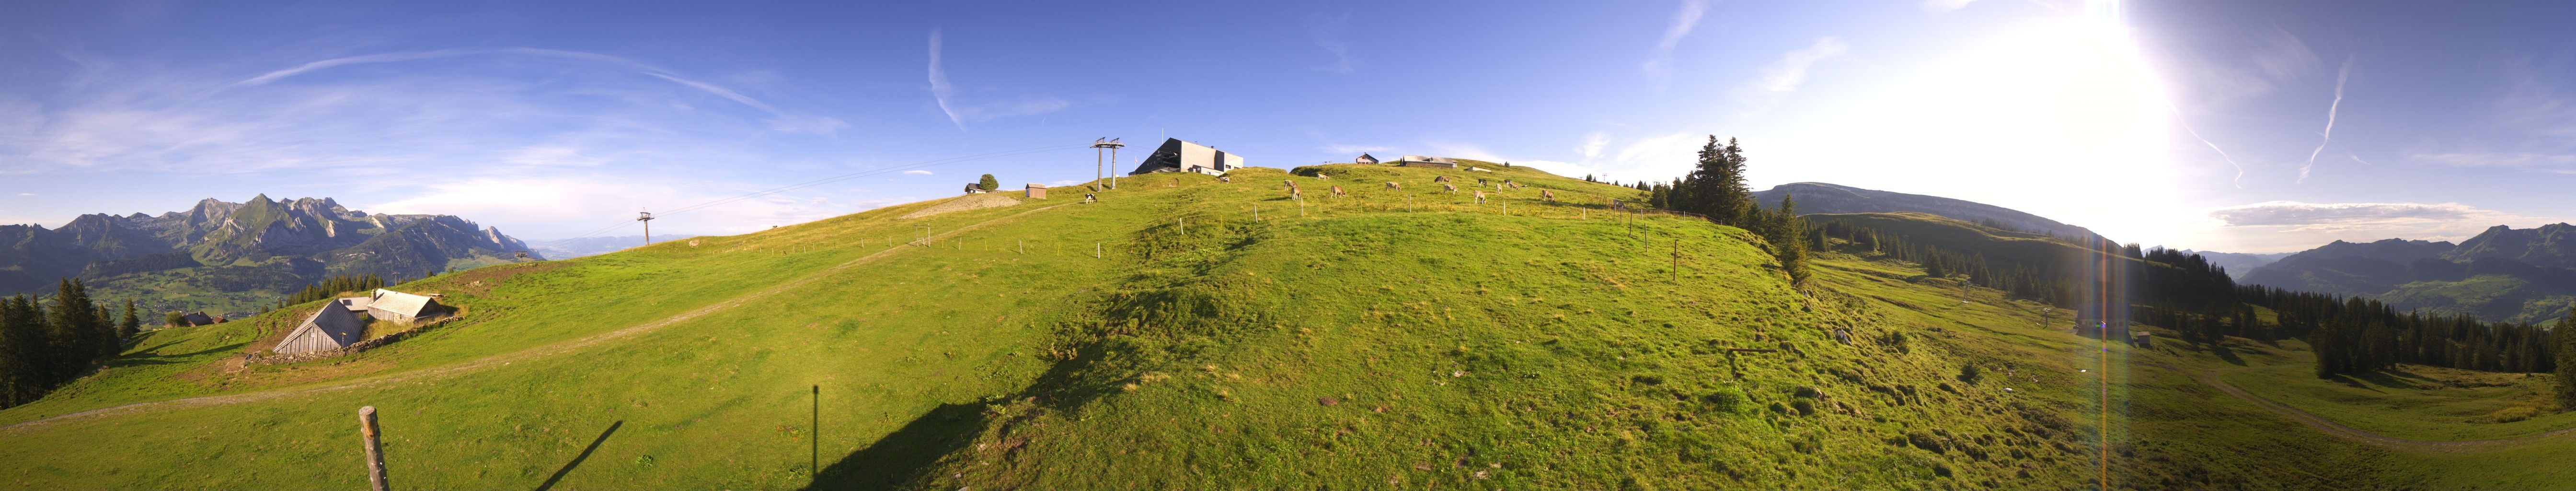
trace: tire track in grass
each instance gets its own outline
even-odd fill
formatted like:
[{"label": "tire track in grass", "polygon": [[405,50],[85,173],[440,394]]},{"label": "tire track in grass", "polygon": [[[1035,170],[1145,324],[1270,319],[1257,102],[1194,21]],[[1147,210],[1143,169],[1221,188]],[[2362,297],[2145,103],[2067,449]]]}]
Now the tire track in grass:
[{"label": "tire track in grass", "polygon": [[[58,415],[9,425],[0,431],[17,432],[52,423],[153,411],[247,403],[381,386],[460,375],[515,362],[537,360],[656,330],[804,286],[840,271],[879,260],[907,249],[894,247],[816,271],[793,280],[658,320],[588,337],[530,348],[462,363],[367,378],[341,384],[135,403]],[[1054,205],[992,219],[933,235],[934,240],[1017,219],[1065,205]]]}]

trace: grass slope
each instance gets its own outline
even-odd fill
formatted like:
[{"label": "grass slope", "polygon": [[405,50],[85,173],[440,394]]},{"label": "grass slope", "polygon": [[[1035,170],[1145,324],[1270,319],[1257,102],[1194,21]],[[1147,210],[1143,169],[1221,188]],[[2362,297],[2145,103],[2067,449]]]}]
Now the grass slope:
[{"label": "grass slope", "polygon": [[[157,405],[0,430],[0,485],[22,488],[322,489],[363,486],[353,412],[366,404],[381,409],[394,484],[414,488],[1343,488],[1358,487],[1631,488],[2082,488],[2108,478],[2116,487],[2354,487],[2375,481],[2434,487],[2544,483],[2551,471],[2496,465],[2565,450],[2559,442],[2481,453],[2411,453],[2334,440],[2160,367],[2233,367],[2215,352],[2132,350],[2068,335],[2066,313],[1927,277],[1910,265],[1831,254],[1817,260],[1816,284],[1794,289],[1743,231],[1691,219],[1611,214],[1601,204],[1637,191],[1476,162],[1494,173],[1347,165],[1321,167],[1331,180],[1246,168],[1226,183],[1199,174],[1128,177],[1099,204],[1060,199],[902,219],[940,199],[733,237],[703,237],[580,259],[487,267],[406,284],[468,308],[465,319],[365,355],[271,367],[228,363],[293,323],[296,307],[250,321],[151,333],[101,373],[31,405],[0,411],[0,424],[140,403]],[[1556,204],[1513,189],[1484,204],[1431,183],[1445,173],[1470,190],[1478,177],[1554,191]],[[1286,198],[1280,179],[1300,182],[1304,203]],[[928,232],[927,246],[896,246]]]}]

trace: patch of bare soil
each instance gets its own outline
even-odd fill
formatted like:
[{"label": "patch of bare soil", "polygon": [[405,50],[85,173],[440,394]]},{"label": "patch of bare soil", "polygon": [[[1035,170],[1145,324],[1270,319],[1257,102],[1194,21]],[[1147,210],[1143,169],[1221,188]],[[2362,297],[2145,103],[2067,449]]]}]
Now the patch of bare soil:
[{"label": "patch of bare soil", "polygon": [[1004,194],[986,193],[961,197],[915,211],[899,217],[899,219],[911,219],[952,212],[986,208],[1003,207],[1020,204],[1019,199]]}]

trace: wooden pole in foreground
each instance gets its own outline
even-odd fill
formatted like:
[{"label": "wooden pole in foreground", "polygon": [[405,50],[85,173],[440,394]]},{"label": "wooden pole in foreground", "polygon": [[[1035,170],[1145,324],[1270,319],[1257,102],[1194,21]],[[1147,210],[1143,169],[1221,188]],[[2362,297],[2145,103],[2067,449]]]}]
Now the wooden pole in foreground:
[{"label": "wooden pole in foreground", "polygon": [[819,385],[814,385],[812,391],[812,409],[813,407],[811,426],[809,426],[809,471],[814,475],[819,475],[819,425]]},{"label": "wooden pole in foreground", "polygon": [[390,491],[388,479],[381,448],[380,434],[376,416],[376,409],[371,406],[365,406],[358,411],[364,443],[369,481],[373,491]]}]

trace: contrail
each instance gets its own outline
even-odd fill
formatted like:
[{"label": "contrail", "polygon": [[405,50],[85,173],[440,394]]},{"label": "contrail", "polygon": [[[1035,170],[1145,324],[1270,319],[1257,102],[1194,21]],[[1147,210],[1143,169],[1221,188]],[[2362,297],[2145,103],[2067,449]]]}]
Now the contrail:
[{"label": "contrail", "polygon": [[2211,148],[2235,168],[2236,174],[2232,181],[2236,188],[2242,189],[2241,180],[2244,173],[2242,166],[2235,161],[2218,146],[2198,134],[2194,128],[2182,116],[2177,107],[2169,103],[2168,107],[2176,116],[2176,122],[2180,123],[2189,134]]},{"label": "contrail", "polygon": [[2352,160],[2367,165],[2375,165],[2362,159],[2355,154],[2348,154]]},{"label": "contrail", "polygon": [[942,66],[941,51],[941,29],[934,27],[929,34],[929,52],[928,77],[936,103],[961,131],[966,130],[959,114],[953,107],[950,101],[953,94],[953,87],[949,82]]},{"label": "contrail", "polygon": [[2320,144],[2312,153],[2307,163],[2300,168],[2300,175],[2298,181],[2302,183],[2308,177],[2317,157],[2331,140],[2331,133],[2343,95],[2345,83],[2348,78],[2353,59],[2348,56],[2347,61],[2339,71],[2334,99],[2330,106],[2327,121]]}]

